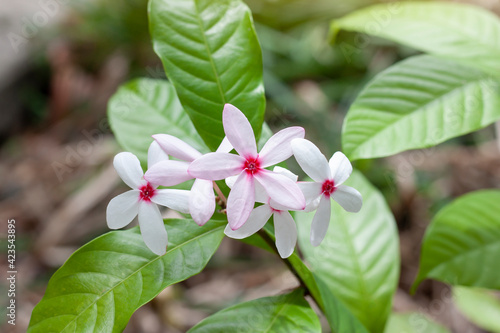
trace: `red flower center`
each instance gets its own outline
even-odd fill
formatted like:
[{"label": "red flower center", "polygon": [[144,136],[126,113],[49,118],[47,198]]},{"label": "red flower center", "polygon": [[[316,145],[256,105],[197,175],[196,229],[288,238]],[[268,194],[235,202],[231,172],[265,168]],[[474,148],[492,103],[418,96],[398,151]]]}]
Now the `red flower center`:
[{"label": "red flower center", "polygon": [[152,197],[155,195],[156,191],[156,189],[152,187],[150,183],[149,182],[146,184],[139,188],[140,192],[140,200],[147,201],[145,202],[150,202]]},{"label": "red flower center", "polygon": [[258,158],[259,157],[253,158],[254,157],[250,157],[246,159],[246,160],[243,167],[246,172],[251,175],[252,175],[261,170],[260,166],[260,162]]},{"label": "red flower center", "polygon": [[326,180],[322,185],[322,193],[327,196],[330,196],[335,190],[335,185],[333,180]]}]

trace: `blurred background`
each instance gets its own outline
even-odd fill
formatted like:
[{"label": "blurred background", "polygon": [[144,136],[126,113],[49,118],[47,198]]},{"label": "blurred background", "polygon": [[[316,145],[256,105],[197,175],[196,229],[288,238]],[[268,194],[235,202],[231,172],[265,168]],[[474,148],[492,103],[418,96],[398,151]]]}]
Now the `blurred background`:
[{"label": "blurred background", "polygon": [[[106,231],[105,210],[110,199],[126,189],[112,167],[112,157],[121,150],[110,131],[106,116],[106,102],[122,82],[135,77],[165,78],[164,72],[159,59],[152,50],[148,29],[146,0],[22,1],[0,0],[0,224],[0,246],[6,250],[7,220],[15,217],[17,232],[17,326],[7,325],[5,315],[0,316],[0,332],[25,332],[33,308],[42,297],[49,278],[77,248]],[[305,126],[309,139],[316,141],[327,156],[340,149],[340,131],[347,109],[358,92],[374,75],[397,61],[414,54],[412,50],[378,39],[359,45],[359,34],[342,33],[337,47],[328,44],[328,21],[354,10],[378,2],[367,0],[246,0],[252,11],[263,52],[267,106],[266,120],[274,130],[293,125]],[[455,332],[483,332],[465,320],[447,296],[447,287],[439,282],[425,281],[413,297],[407,292],[417,272],[421,239],[430,219],[441,207],[457,196],[476,189],[500,187],[500,155],[493,128],[489,128],[451,141],[431,150],[407,152],[389,158],[357,162],[356,166],[382,191],[395,215],[399,227],[402,264],[400,281],[393,308],[398,312],[417,311],[427,315]],[[226,238],[217,253],[202,273],[182,283],[169,287],[154,300],[136,311],[125,332],[168,333],[183,332],[211,313],[238,302],[275,294],[285,289],[296,287],[297,282],[275,256]],[[471,2],[500,14],[500,0],[471,0]],[[7,295],[6,279],[1,278],[0,295]],[[1,260],[2,275],[7,271],[5,256]]]}]

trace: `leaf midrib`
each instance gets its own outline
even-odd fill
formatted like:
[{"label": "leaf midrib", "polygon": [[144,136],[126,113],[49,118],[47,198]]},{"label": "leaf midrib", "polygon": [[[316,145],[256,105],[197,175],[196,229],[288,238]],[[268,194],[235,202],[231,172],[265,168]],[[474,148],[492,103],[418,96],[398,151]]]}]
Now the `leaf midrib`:
[{"label": "leaf midrib", "polygon": [[286,308],[292,304],[287,303],[290,302],[294,300],[294,295],[292,292],[284,301],[280,308],[268,326],[263,333],[270,332],[272,332],[270,330],[281,313]]},{"label": "leaf midrib", "polygon": [[[132,273],[124,279],[112,287],[104,293],[98,296],[96,300],[91,303],[70,321],[67,324],[60,332],[64,332],[69,325],[75,321],[92,306],[109,293],[122,284],[130,278],[144,269],[149,265],[153,263],[179,248],[180,247],[185,245],[204,236],[208,235],[224,227],[223,226],[219,226],[207,232],[201,234],[175,246],[165,253],[165,255],[159,256],[145,264]],[[34,326],[30,328],[32,328],[41,323],[45,321],[43,320],[39,322]],[[141,294],[143,289],[141,288]]]},{"label": "leaf midrib", "polygon": [[[440,103],[446,96],[451,95],[456,95],[459,91],[466,90],[470,86],[475,85],[488,78],[483,75],[462,85],[456,87],[437,97],[413,110],[398,118],[394,121],[381,128],[373,133],[359,145],[355,149],[351,151],[351,155],[358,154],[366,145],[370,145],[374,138],[378,137],[391,128],[396,127],[396,124],[403,122],[412,117],[425,111],[434,104]],[[359,108],[358,110],[362,111],[366,111],[368,110],[373,111],[374,109],[366,107],[368,108]],[[387,113],[394,114],[392,111]]]},{"label": "leaf midrib", "polygon": [[198,2],[199,1],[195,0],[194,3],[196,11],[196,18],[201,34],[203,37],[204,46],[205,46],[215,79],[223,104],[226,104],[226,100],[224,90],[223,90],[219,75],[217,70],[213,59],[213,55],[209,47],[207,39],[204,28],[203,27],[203,23],[200,17],[200,11],[198,7]]},{"label": "leaf midrib", "polygon": [[[443,262],[431,268],[431,269],[427,270],[427,273],[422,273],[426,275],[420,275],[419,278],[418,283],[422,281],[426,278],[431,277],[430,275],[437,269],[454,261],[459,261],[459,259],[463,257],[479,251],[483,251],[487,248],[491,246],[500,246],[500,240],[493,240],[493,241],[486,244],[482,244],[482,245],[474,249],[471,249],[458,254],[453,255],[450,259]],[[438,279],[439,277],[434,276],[434,278]]]}]

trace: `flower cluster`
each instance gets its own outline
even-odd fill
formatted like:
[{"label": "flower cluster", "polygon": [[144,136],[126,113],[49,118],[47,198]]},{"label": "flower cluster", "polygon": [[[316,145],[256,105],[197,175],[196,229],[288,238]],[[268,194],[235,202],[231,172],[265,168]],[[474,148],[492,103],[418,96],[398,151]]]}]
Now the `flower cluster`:
[{"label": "flower cluster", "polygon": [[[224,233],[229,237],[241,239],[257,233],[273,215],[276,240],[276,246],[282,258],[292,255],[297,239],[296,225],[289,211],[316,211],[311,228],[311,243],[315,246],[319,245],[325,236],[329,224],[331,212],[331,198],[349,212],[356,212],[361,209],[362,201],[361,194],[353,188],[341,184],[351,175],[352,166],[343,153],[337,151],[328,162],[315,145],[304,138],[304,129],[300,127],[289,127],[273,135],[258,152],[253,130],[245,115],[233,105],[226,104],[223,111],[223,125],[226,136],[217,151],[203,155],[191,146],[178,138],[164,134],[155,135],[148,152],[148,170],[144,175],[136,155],[126,152],[118,154],[114,160],[114,166],[123,181],[133,189],[112,199],[107,207],[107,223],[111,229],[123,228],[138,215],[141,233],[146,244],[155,254],[165,255],[168,239],[157,204],[191,215],[194,221],[201,227],[211,218],[215,210],[214,181],[224,180],[231,189],[226,204],[228,224]],[[314,181],[310,182],[297,182],[297,176],[286,169],[277,166],[272,170],[266,169],[291,157],[293,154],[303,171]],[[173,189],[158,189],[158,186],[173,186],[195,178],[190,191]],[[169,155],[178,160],[169,160]],[[230,153],[234,149],[236,154]]]}]

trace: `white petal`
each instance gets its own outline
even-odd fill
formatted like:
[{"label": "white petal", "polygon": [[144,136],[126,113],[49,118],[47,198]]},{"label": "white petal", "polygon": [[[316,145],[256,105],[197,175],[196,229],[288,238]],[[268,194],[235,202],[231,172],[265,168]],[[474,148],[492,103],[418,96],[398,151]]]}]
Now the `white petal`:
[{"label": "white petal", "polygon": [[259,153],[262,163],[262,167],[267,167],[281,162],[287,159],[292,156],[291,141],[297,138],[304,138],[305,130],[301,127],[290,127],[282,130],[273,135],[266,143],[262,149]]},{"label": "white petal", "polygon": [[303,210],[305,207],[305,199],[303,194],[297,184],[285,176],[269,171],[265,169],[253,175],[255,179],[260,183],[272,200],[279,204],[294,210]]},{"label": "white petal", "polygon": [[313,218],[311,229],[311,243],[313,246],[317,246],[321,243],[325,236],[329,225],[331,213],[331,203],[330,198],[326,197],[327,196],[322,196],[319,204],[318,209]]},{"label": "white petal", "polygon": [[225,133],[230,143],[242,157],[254,157],[257,155],[257,151],[255,137],[253,130],[247,118],[241,111],[231,104],[225,104],[223,112],[223,124]]},{"label": "white petal", "polygon": [[159,162],[154,165],[148,169],[144,177],[148,181],[152,184],[166,186],[173,186],[179,184],[188,180],[194,178],[188,174],[187,169],[188,171],[189,162],[169,160],[170,161],[165,161]]},{"label": "white petal", "polygon": [[269,203],[270,199],[270,198],[266,191],[259,182],[255,182],[254,184],[255,188],[255,201],[261,203],[265,203],[265,204]]},{"label": "white petal", "polygon": [[297,182],[298,178],[299,177],[287,169],[279,166],[275,166],[273,169],[273,172],[284,175],[285,176],[292,180],[292,181]]},{"label": "white petal", "polygon": [[229,194],[227,202],[227,216],[230,227],[234,230],[236,230],[242,226],[246,222],[254,207],[255,201],[255,190],[253,177],[244,172],[239,175],[239,176]]},{"label": "white petal", "polygon": [[319,196],[314,200],[307,204],[304,210],[304,212],[311,212],[317,209],[319,205],[320,201],[322,197],[322,196],[323,195]]},{"label": "white petal", "polygon": [[167,153],[164,151],[156,141],[153,141],[150,146],[148,150],[148,168],[150,168],[155,164],[159,162],[169,160]]},{"label": "white petal", "polygon": [[306,205],[310,204],[312,202],[318,198],[322,193],[322,185],[321,183],[313,182],[298,182],[297,184],[298,186],[301,190],[304,195],[306,201]]},{"label": "white petal", "polygon": [[346,211],[351,212],[355,212],[353,213],[359,212],[362,206],[362,197],[360,193],[355,189],[351,187],[343,185],[339,185],[335,190],[332,195],[333,200],[339,203]]},{"label": "white petal", "polygon": [[189,209],[191,216],[196,223],[201,226],[205,224],[212,216],[214,213],[216,204],[215,203],[215,198],[212,181],[200,179],[196,179],[191,189],[189,199]]},{"label": "white petal", "polygon": [[141,186],[143,177],[143,171],[140,165],[138,158],[133,154],[129,152],[123,152],[116,155],[113,162],[114,167],[122,180],[130,187],[133,189],[137,189]]},{"label": "white petal", "polygon": [[216,152],[222,152],[229,153],[232,149],[233,151],[233,147],[226,136],[223,140],[217,149]]},{"label": "white petal", "polygon": [[189,213],[189,199],[190,191],[185,190],[171,189],[160,189],[151,197],[151,201],[159,205],[164,206],[185,214]]},{"label": "white petal", "polygon": [[181,160],[190,162],[197,158],[203,155],[190,145],[182,140],[174,136],[166,134],[158,134],[152,136],[156,141],[166,153],[176,158]]},{"label": "white petal", "polygon": [[273,216],[274,216],[274,224],[276,240],[276,246],[281,257],[282,258],[287,258],[293,253],[297,240],[297,234],[296,225],[292,217],[288,211],[283,211],[279,212],[275,212]]},{"label": "white petal", "polygon": [[127,225],[137,216],[139,207],[139,199],[140,191],[136,190],[130,190],[113,198],[109,203],[107,207],[106,214],[107,224],[110,229],[118,229],[123,227]]},{"label": "white petal", "polygon": [[238,179],[238,175],[234,176],[232,176],[225,179],[226,184],[230,189],[234,186],[234,182],[235,184],[237,177]]},{"label": "white petal", "polygon": [[268,205],[262,205],[252,210],[252,211],[247,221],[240,228],[236,230],[232,230],[228,223],[226,227],[224,233],[229,237],[236,239],[242,239],[250,236],[262,229],[269,219],[272,213],[272,211]]},{"label": "white petal", "polygon": [[348,159],[342,152],[338,151],[332,157],[329,162],[332,177],[334,181],[335,186],[340,185],[348,179],[351,174],[353,169],[351,164]]},{"label": "white petal", "polygon": [[315,145],[311,142],[305,139],[295,139],[291,142],[293,153],[298,163],[307,175],[317,182],[322,182],[327,179],[331,179],[331,173],[330,168],[328,162],[325,157]]},{"label": "white petal", "polygon": [[166,252],[166,248],[168,244],[168,236],[158,207],[153,203],[142,202],[139,206],[139,223],[142,236],[145,243],[150,250],[157,255],[164,255]]}]

